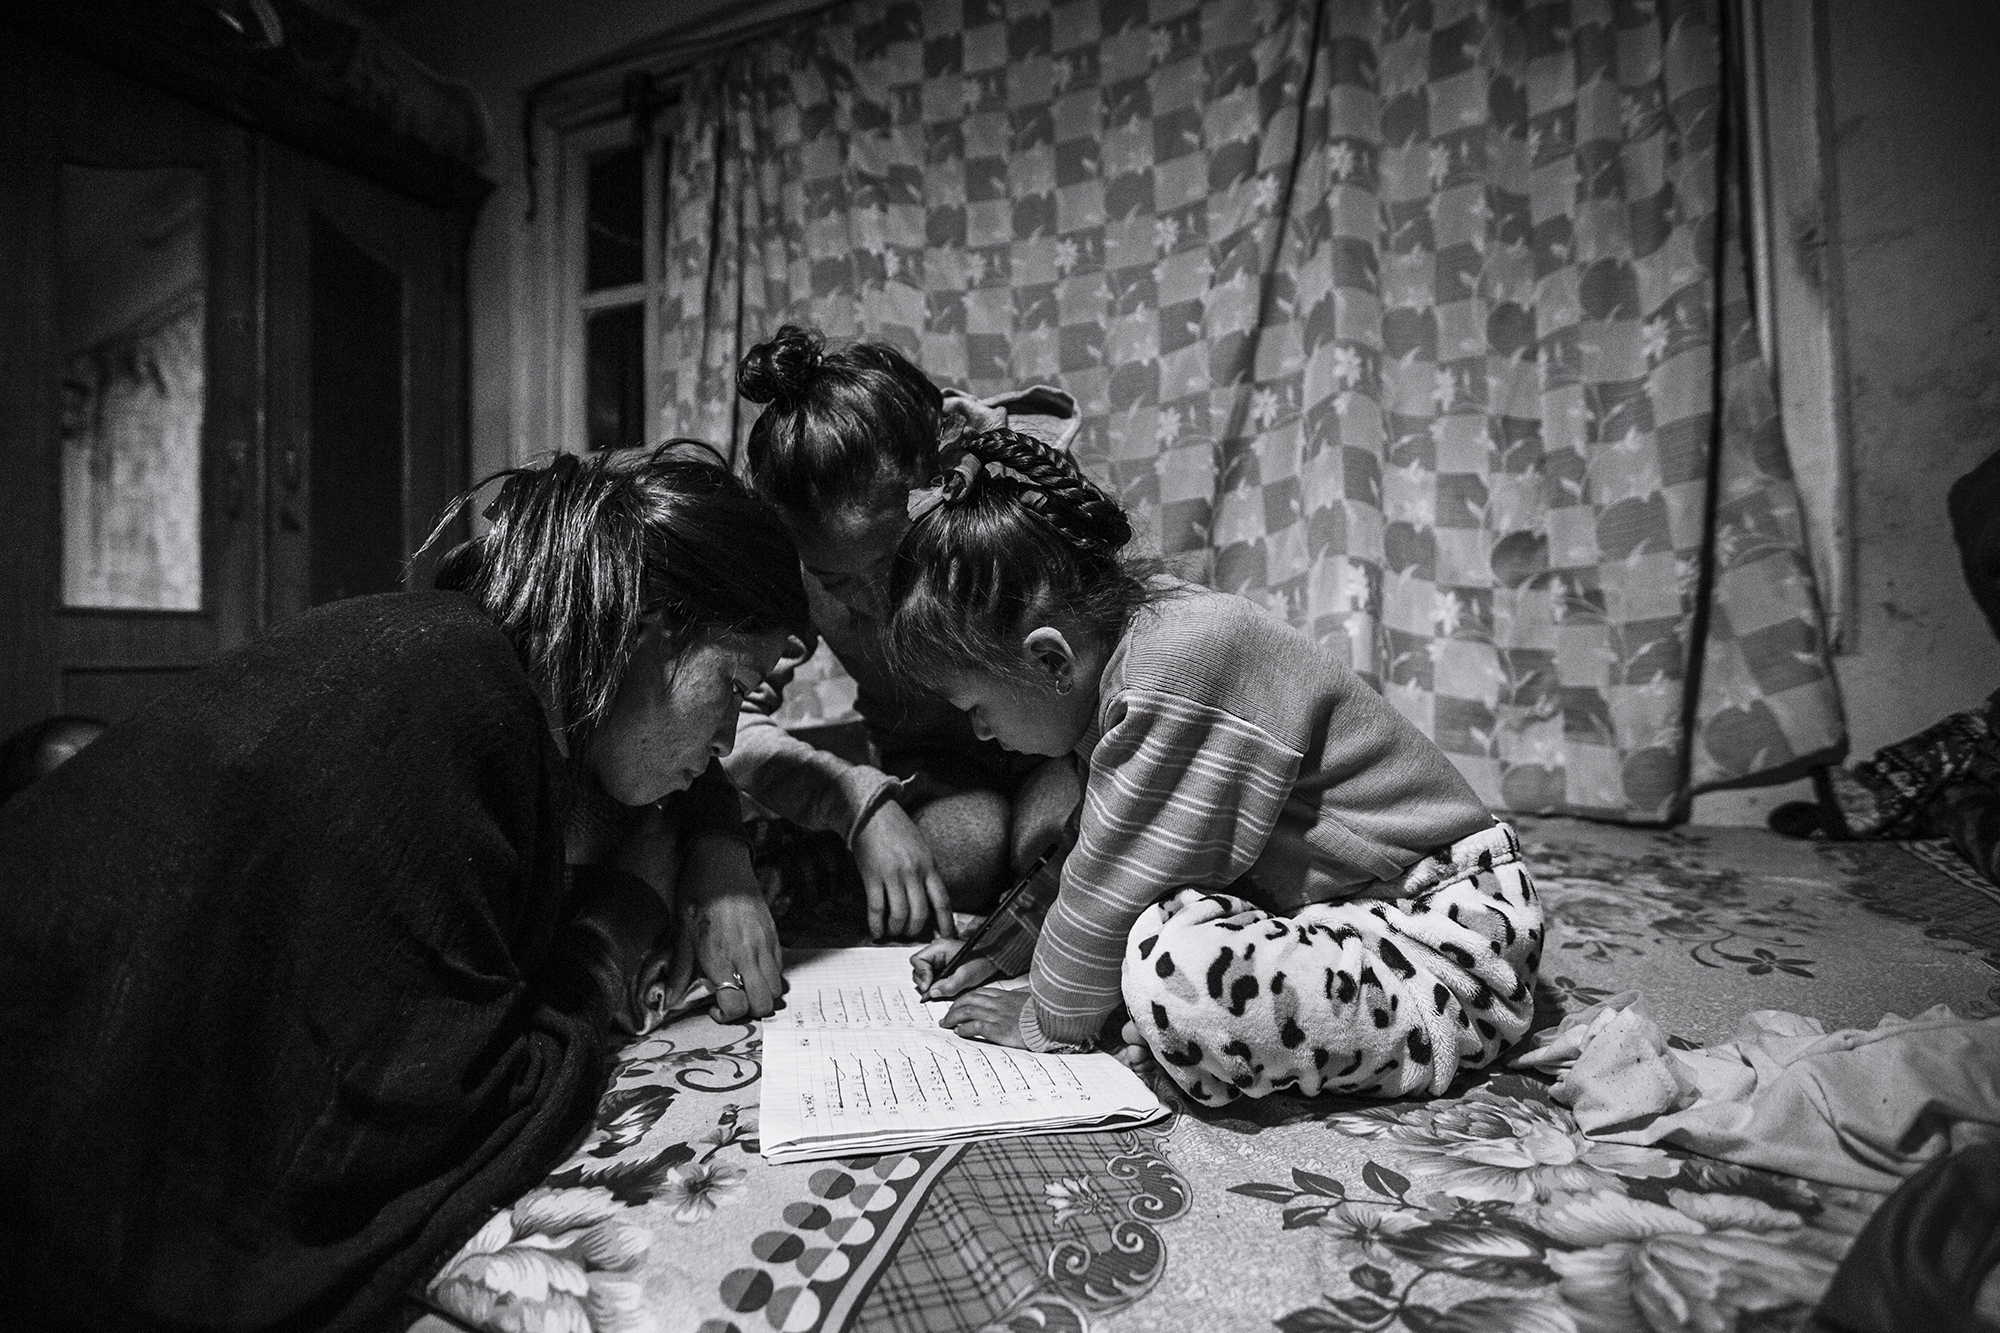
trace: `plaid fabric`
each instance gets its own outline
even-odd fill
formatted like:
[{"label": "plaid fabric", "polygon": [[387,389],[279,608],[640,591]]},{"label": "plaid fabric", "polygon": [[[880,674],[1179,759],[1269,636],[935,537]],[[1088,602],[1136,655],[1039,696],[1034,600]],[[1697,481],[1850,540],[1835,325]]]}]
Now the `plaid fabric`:
[{"label": "plaid fabric", "polygon": [[1167,1246],[1154,1226],[1181,1216],[1191,1200],[1185,1181],[1161,1154],[1162,1136],[1144,1131],[1030,1137],[971,1144],[926,1201],[923,1224],[909,1229],[883,1277],[861,1308],[855,1327],[909,1333],[1004,1326],[1089,1328],[1092,1318],[1130,1305],[1151,1290],[1167,1267]]},{"label": "plaid fabric", "polygon": [[1370,679],[1449,753],[1490,806],[1638,819],[1673,816],[1693,790],[1790,769],[1838,751],[1844,731],[1769,382],[1757,354],[1721,165],[1722,87],[1715,18],[1705,0],[1551,0],[1501,8],[1466,0],[857,0],[716,61],[693,76],[674,132],[662,375],[667,431],[736,442],[749,423],[732,381],[740,353],[787,319],[898,344],[938,380],[981,394],[1043,381],[1074,393],[1085,415],[1075,450],[1170,555],[1186,556],[1211,584],[1268,602]]}]

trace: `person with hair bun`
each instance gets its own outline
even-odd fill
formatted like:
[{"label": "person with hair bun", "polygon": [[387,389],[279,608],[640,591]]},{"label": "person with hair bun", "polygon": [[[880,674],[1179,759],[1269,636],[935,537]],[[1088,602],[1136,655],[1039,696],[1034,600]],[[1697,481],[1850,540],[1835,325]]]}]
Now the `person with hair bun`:
[{"label": "person with hair bun", "polygon": [[976,738],[953,708],[891,673],[883,646],[888,566],[908,522],[906,496],[936,478],[941,439],[964,431],[1011,424],[1064,449],[1079,423],[1073,398],[1044,386],[980,402],[956,390],[942,391],[896,349],[877,342],[830,348],[817,332],[788,324],[742,358],[737,383],[743,398],[766,406],[749,431],[747,453],[751,484],[778,507],[801,552],[815,627],[859,688],[857,702],[878,762],[855,765],[788,735],[768,716],[778,697],[769,691],[747,715],[728,769],[740,787],[762,805],[804,828],[838,833],[851,847],[867,893],[871,934],[918,937],[932,922],[943,935],[952,934],[952,911],[983,911],[1006,882],[1057,841],[1080,790],[1071,764],[1013,755]]},{"label": "person with hair bun", "polygon": [[[1459,1069],[1484,1065],[1527,1030],[1541,946],[1542,913],[1512,830],[1494,820],[1442,752],[1355,674],[1304,635],[1246,599],[1180,582],[1128,551],[1130,520],[1066,455],[1005,429],[962,439],[938,486],[911,498],[915,519],[894,558],[889,642],[894,663],[965,711],[976,734],[1028,755],[1080,755],[1087,775],[1077,837],[1052,897],[1025,895],[1010,905],[979,956],[949,971],[955,946],[934,943],[913,954],[913,977],[930,995],[958,997],[943,1022],[965,1036],[1047,1052],[1109,1044],[1134,1065],[1154,1056],[1185,1091],[1206,1105],[1288,1089],[1388,1096],[1443,1092]],[[980,986],[989,977],[1029,971],[1027,991]]]},{"label": "person with hair bun", "polygon": [[681,446],[512,469],[486,514],[491,528],[444,559],[438,590],[357,598],[314,609],[207,665],[0,808],[0,1063],[13,1081],[0,1111],[0,1285],[22,1326],[86,1329],[398,1328],[417,1314],[408,1296],[494,1214],[540,1180],[589,1129],[618,1043],[655,1022],[701,969],[733,1018],[776,1003],[778,957],[719,760],[730,751],[739,709],[808,618],[795,549],[782,523],[714,455]]}]

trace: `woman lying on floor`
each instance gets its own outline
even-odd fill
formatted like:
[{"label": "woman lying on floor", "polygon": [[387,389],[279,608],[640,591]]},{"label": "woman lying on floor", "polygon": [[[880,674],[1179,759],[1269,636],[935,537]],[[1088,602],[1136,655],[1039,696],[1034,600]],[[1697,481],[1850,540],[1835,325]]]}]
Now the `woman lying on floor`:
[{"label": "woman lying on floor", "polygon": [[[1483,1066],[1527,1029],[1541,948],[1542,913],[1512,830],[1496,823],[1443,753],[1357,676],[1297,631],[1242,598],[1176,582],[1121,552],[1133,535],[1125,513],[1061,452],[1002,429],[973,436],[949,452],[942,486],[911,500],[917,519],[896,555],[890,643],[896,662],[969,714],[975,732],[1031,754],[1079,753],[1087,765],[1079,833],[1044,921],[1025,910],[1010,941],[946,977],[935,994],[956,994],[991,974],[1032,968],[1031,989],[963,993],[943,1021],[964,1035],[1037,1050],[1079,1049],[1105,1039],[1104,1024],[1124,1001],[1128,1059],[1142,1043],[1192,1097],[1210,1104],[1287,1089],[1395,1096],[1443,1092],[1459,1069]],[[926,987],[956,946],[941,940],[914,956],[916,981]]]},{"label": "woman lying on floor", "polygon": [[[807,617],[795,551],[778,519],[721,466],[682,450],[554,464],[509,474],[485,535],[447,557],[438,592],[359,598],[313,611],[208,667],[0,810],[0,1170],[0,1288],[15,1315],[36,1328],[376,1328],[392,1325],[409,1289],[500,1207],[536,1182],[586,1130],[606,1077],[614,1030],[639,1028],[682,979],[660,979],[663,956],[695,954],[730,1012],[769,1011],[778,988],[776,939],[734,829],[735,796],[716,762],[731,746],[738,708]],[[669,948],[676,888],[684,949]]]}]

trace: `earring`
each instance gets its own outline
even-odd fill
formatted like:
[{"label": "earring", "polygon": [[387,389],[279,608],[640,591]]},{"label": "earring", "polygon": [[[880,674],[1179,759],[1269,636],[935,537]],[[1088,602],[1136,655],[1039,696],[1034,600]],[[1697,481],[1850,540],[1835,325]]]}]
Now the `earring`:
[{"label": "earring", "polygon": [[1062,678],[1054,685],[1055,693],[1059,696],[1067,696],[1072,692],[1073,680],[1069,678]]}]

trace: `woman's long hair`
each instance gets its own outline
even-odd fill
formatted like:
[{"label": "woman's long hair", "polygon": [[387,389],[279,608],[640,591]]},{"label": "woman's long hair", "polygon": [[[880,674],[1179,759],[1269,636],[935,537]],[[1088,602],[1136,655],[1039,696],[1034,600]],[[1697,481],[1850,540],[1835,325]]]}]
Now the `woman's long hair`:
[{"label": "woman's long hair", "polygon": [[481,488],[499,479],[502,490],[485,512],[490,530],[452,550],[442,561],[435,586],[467,593],[506,634],[560,709],[571,754],[577,755],[611,706],[639,638],[642,617],[658,612],[675,654],[706,633],[806,632],[810,617],[794,544],[775,512],[728,470],[712,447],[693,440],[673,440],[650,450],[557,456],[548,463],[496,472],[453,503],[426,544],[426,549]]},{"label": "woman's long hair", "polygon": [[759,493],[790,512],[810,515],[857,503],[870,503],[886,491],[897,495],[935,477],[943,393],[901,353],[886,344],[861,342],[829,351],[819,332],[788,324],[744,355],[737,375],[738,391],[747,401],[768,405],[752,426],[745,446],[750,476]]},{"label": "woman's long hair", "polygon": [[913,511],[921,511],[900,543],[891,572],[892,616],[886,641],[897,670],[926,686],[937,687],[957,671],[1019,677],[1029,670],[1021,645],[1030,615],[1040,623],[1066,622],[1096,635],[1108,646],[1118,638],[1133,613],[1164,595],[1155,578],[1168,570],[1161,560],[1125,552],[1134,532],[1122,507],[1088,478],[1069,454],[1025,434],[1001,428],[971,436],[955,444],[940,487],[926,500],[912,500]]}]

